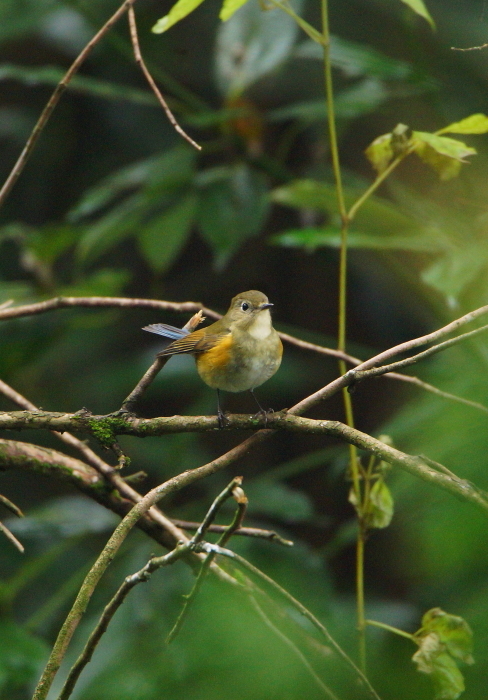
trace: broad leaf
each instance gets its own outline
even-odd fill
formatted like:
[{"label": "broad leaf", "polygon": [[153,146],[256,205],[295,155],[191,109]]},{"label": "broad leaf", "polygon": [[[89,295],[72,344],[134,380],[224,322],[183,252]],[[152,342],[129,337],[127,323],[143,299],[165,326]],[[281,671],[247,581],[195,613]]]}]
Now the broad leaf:
[{"label": "broad leaf", "polygon": [[380,174],[385,171],[392,160],[394,156],[392,145],[392,133],[387,133],[376,138],[365,150],[365,154],[376,171]]},{"label": "broad leaf", "polygon": [[184,245],[190,233],[196,206],[196,194],[190,193],[158,217],[154,218],[143,228],[138,237],[139,245],[144,256],[153,270],[160,274],[170,267],[177,257]]},{"label": "broad leaf", "polygon": [[448,180],[458,175],[462,164],[466,162],[466,158],[477,153],[476,149],[468,146],[462,142],[451,138],[430,133],[414,131],[412,135],[412,142],[415,147],[415,151],[420,158],[427,164],[437,171],[441,180]]},{"label": "broad leaf", "polygon": [[[228,98],[238,96],[247,88],[282,64],[291,54],[299,29],[294,20],[278,8],[263,10],[257,1],[249,2],[240,9],[239,15],[219,27],[217,35],[215,66],[217,81],[222,94]],[[292,0],[291,4],[294,10],[298,12],[303,0]]]},{"label": "broad leaf", "polygon": [[178,0],[174,6],[173,6],[168,14],[158,20],[152,28],[152,33],[160,34],[168,30],[172,26],[188,15],[198,7],[204,0]]},{"label": "broad leaf", "polygon": [[488,117],[481,113],[476,113],[458,122],[453,123],[436,132],[439,134],[448,133],[465,134],[480,134],[488,132]]},{"label": "broad leaf", "polygon": [[[201,174],[206,176],[207,183],[201,187],[197,218],[202,235],[211,247],[214,254],[217,267],[222,267],[243,242],[246,238],[258,234],[264,222],[268,208],[267,186],[265,178],[258,172],[243,164],[231,168],[215,168]],[[201,177],[200,184],[205,181]]]},{"label": "broad leaf", "polygon": [[440,608],[433,608],[426,612],[422,619],[422,630],[429,632],[435,632],[438,636],[440,640],[446,647],[450,654],[468,664],[474,663],[472,655],[473,647],[473,634],[471,629],[467,622],[461,617],[447,613]]},{"label": "broad leaf", "polygon": [[405,4],[409,6],[413,11],[428,21],[432,28],[435,29],[435,24],[423,1],[424,0],[402,0]]}]

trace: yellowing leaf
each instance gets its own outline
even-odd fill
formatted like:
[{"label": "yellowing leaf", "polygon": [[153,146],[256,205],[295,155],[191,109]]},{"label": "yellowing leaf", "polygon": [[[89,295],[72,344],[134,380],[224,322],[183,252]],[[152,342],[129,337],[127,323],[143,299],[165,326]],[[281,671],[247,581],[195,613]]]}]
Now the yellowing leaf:
[{"label": "yellowing leaf", "polygon": [[435,150],[439,154],[464,162],[466,157],[477,153],[476,149],[468,146],[464,143],[455,139],[426,132],[413,131],[413,137],[420,142],[426,144]]},{"label": "yellowing leaf", "polygon": [[224,0],[219,16],[222,21],[226,21],[241,7],[249,0]]},{"label": "yellowing leaf", "polygon": [[466,161],[466,157],[476,154],[476,150],[457,140],[431,133],[414,131],[412,137],[412,141],[415,151],[420,158],[439,173],[441,180],[446,180],[450,179],[458,174],[462,163]]},{"label": "yellowing leaf", "polygon": [[433,29],[435,29],[435,24],[423,1],[424,0],[402,0],[405,4],[409,6],[412,10],[422,17],[427,20]]},{"label": "yellowing leaf", "polygon": [[368,159],[377,172],[381,174],[387,168],[394,156],[391,142],[392,140],[392,133],[387,133],[376,138],[365,150],[365,154]]},{"label": "yellowing leaf", "polygon": [[481,113],[476,113],[458,122],[453,123],[436,132],[438,135],[445,133],[468,134],[480,134],[488,132],[488,116]]},{"label": "yellowing leaf", "polygon": [[167,15],[159,19],[152,28],[152,33],[160,34],[168,30],[172,26],[195,10],[204,0],[178,0]]}]

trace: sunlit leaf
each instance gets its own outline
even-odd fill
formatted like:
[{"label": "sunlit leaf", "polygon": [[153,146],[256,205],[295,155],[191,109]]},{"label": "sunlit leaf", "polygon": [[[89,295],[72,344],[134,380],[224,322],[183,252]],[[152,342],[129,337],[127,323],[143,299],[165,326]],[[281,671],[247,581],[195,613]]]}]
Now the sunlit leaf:
[{"label": "sunlit leaf", "polygon": [[435,24],[433,19],[427,9],[427,8],[422,0],[402,0],[405,4],[409,6],[413,11],[428,21],[432,28],[435,29]]},{"label": "sunlit leaf", "polygon": [[377,172],[380,173],[384,172],[390,163],[394,156],[391,142],[392,142],[392,133],[387,133],[378,137],[366,148],[365,153],[368,159]]},{"label": "sunlit leaf", "polygon": [[[217,81],[221,91],[226,97],[234,97],[241,94],[247,88],[282,64],[291,54],[299,29],[293,18],[276,8],[263,11],[257,1],[249,2],[240,9],[238,16],[220,26],[217,33],[215,65]],[[292,0],[293,9],[298,12],[303,0]]]},{"label": "sunlit leaf", "polygon": [[156,272],[161,273],[168,269],[180,252],[190,232],[196,206],[196,196],[191,193],[144,226],[138,236],[139,245],[144,256],[149,264]]},{"label": "sunlit leaf", "polygon": [[412,143],[418,156],[427,164],[437,171],[442,180],[447,180],[456,176],[460,170],[461,164],[467,162],[466,158],[477,153],[476,149],[468,146],[462,142],[451,138],[430,133],[414,131],[412,135]]},{"label": "sunlit leaf", "polygon": [[220,11],[219,16],[222,21],[226,21],[241,7],[250,0],[224,0],[222,7]]},{"label": "sunlit leaf", "polygon": [[450,158],[465,162],[466,157],[476,154],[476,149],[468,146],[464,143],[458,140],[426,132],[413,131],[413,137],[422,143],[426,144],[436,151],[438,154],[446,156]]},{"label": "sunlit leaf", "polygon": [[458,122],[453,123],[443,128],[436,133],[439,134],[448,133],[465,134],[480,134],[488,132],[488,116],[481,113],[476,113]]},{"label": "sunlit leaf", "polygon": [[198,7],[204,0],[178,0],[174,6],[173,6],[168,14],[158,20],[152,28],[152,33],[160,34],[168,30],[172,26],[188,15]]}]

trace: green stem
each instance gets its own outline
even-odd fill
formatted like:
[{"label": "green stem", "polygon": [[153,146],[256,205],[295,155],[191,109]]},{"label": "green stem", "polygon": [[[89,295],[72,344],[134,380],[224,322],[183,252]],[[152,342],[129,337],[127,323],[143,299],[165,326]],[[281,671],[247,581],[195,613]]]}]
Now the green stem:
[{"label": "green stem", "polygon": [[415,642],[415,639],[413,635],[406,632],[400,629],[394,627],[387,624],[372,620],[367,619],[365,622],[366,625],[374,626],[391,632],[408,639],[413,642]]},{"label": "green stem", "polygon": [[359,658],[361,671],[366,674],[366,641],[365,630],[366,624],[365,617],[364,594],[364,558],[365,530],[360,520],[358,531],[356,551],[356,588],[357,610],[357,623],[359,640]]}]

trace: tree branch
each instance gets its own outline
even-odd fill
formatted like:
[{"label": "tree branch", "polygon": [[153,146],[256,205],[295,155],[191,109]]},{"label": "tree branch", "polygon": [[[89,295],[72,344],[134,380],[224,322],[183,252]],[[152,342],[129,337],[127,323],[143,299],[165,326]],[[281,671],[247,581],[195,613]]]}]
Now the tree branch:
[{"label": "tree branch", "polygon": [[125,0],[117,10],[86,45],[70,67],[62,79],[58,84],[44,108],[33,130],[12,170],[0,191],[0,207],[2,206],[18,178],[22,172],[38,140],[52,113],[69,83],[90,53],[93,48],[100,40],[123,15],[136,0]]}]

